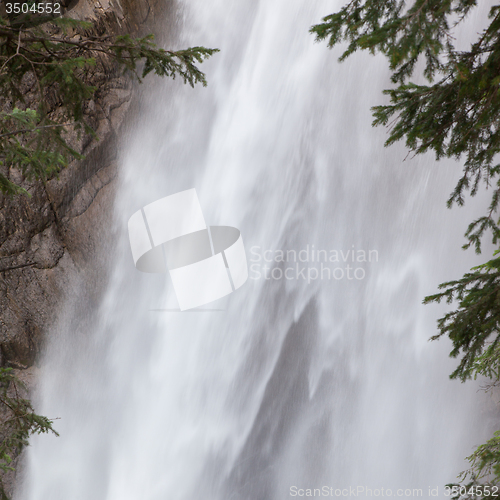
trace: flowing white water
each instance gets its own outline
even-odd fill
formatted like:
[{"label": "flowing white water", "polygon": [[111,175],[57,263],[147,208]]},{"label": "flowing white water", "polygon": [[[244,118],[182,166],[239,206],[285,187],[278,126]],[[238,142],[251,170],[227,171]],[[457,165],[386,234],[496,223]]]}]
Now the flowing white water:
[{"label": "flowing white water", "polygon": [[[444,308],[420,304],[443,280],[456,278],[483,259],[460,250],[467,223],[480,213],[484,203],[478,199],[463,209],[446,210],[445,201],[461,170],[454,162],[436,164],[431,156],[402,161],[407,154],[401,145],[384,150],[385,130],[371,128],[370,106],[382,102],[381,90],[389,84],[385,60],[360,54],[339,66],[337,54],[314,42],[307,29],[335,8],[330,1],[185,0],[179,8],[180,37],[175,46],[202,45],[221,48],[221,53],[203,65],[210,87],[191,89],[178,82],[161,82],[147,91],[133,135],[122,153],[121,182],[116,203],[117,243],[109,285],[100,307],[84,307],[84,297],[69,299],[45,359],[38,397],[42,414],[62,418],[55,423],[61,437],[37,437],[29,451],[26,478],[17,498],[29,500],[105,500],[278,499],[290,497],[290,488],[353,487],[386,488],[421,488],[426,499],[429,486],[442,488],[466,467],[463,458],[488,435],[481,428],[482,397],[472,383],[463,385],[447,379],[456,362],[447,358],[448,342],[427,343]],[[134,268],[125,230],[129,215],[158,198],[195,186],[208,223],[239,227],[250,259],[268,249],[299,250],[377,250],[378,260],[360,264],[366,272],[364,279],[253,279],[210,312],[173,313],[150,310],[175,307],[175,298],[166,277],[139,274]],[[295,268],[297,262],[267,264]]]}]

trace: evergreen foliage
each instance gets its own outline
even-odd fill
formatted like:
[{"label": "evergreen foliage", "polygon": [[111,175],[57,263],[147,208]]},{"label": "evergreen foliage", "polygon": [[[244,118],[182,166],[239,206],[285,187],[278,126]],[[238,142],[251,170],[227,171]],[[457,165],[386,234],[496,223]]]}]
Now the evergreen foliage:
[{"label": "evergreen foliage", "polygon": [[[17,167],[27,179],[37,179],[45,181],[55,174],[73,158],[82,159],[81,155],[72,147],[68,138],[70,131],[95,135],[95,131],[84,121],[84,105],[93,95],[96,89],[90,84],[86,72],[96,64],[96,57],[104,57],[140,80],[150,73],[173,78],[178,77],[191,86],[200,83],[205,86],[206,80],[198,65],[218,50],[201,47],[196,47],[175,51],[165,50],[156,46],[151,35],[136,39],[128,35],[96,35],[90,23],[79,21],[64,17],[51,19],[42,23],[39,17],[21,22],[18,17],[14,21],[0,17],[0,95],[4,110],[0,114],[0,192],[10,195],[26,192],[23,188],[9,179],[8,168]],[[26,102],[26,87],[31,80],[30,99]]]},{"label": "evergreen foliage", "polygon": [[[339,61],[342,61],[357,50],[367,50],[373,53],[380,52],[387,57],[396,88],[383,91],[390,96],[391,104],[373,107],[374,125],[390,125],[390,131],[386,146],[405,138],[407,147],[416,154],[434,150],[437,159],[448,157],[465,159],[463,174],[448,200],[448,207],[454,204],[463,205],[466,192],[475,195],[482,179],[487,185],[494,185],[489,213],[470,224],[466,234],[468,241],[466,246],[473,245],[480,252],[481,237],[487,229],[492,231],[494,243],[500,236],[499,216],[500,190],[499,178],[500,164],[496,164],[496,155],[500,150],[500,95],[498,91],[500,82],[500,6],[492,6],[489,15],[491,22],[467,51],[460,51],[454,48],[453,28],[460,24],[477,4],[477,0],[416,0],[410,7],[404,0],[353,0],[337,13],[325,17],[322,23],[310,28],[318,41],[327,40],[330,48],[343,41],[349,42]],[[410,82],[419,59],[425,62],[423,74],[431,84],[423,85]]]},{"label": "evergreen foliage", "polygon": [[[14,459],[28,443],[29,436],[33,434],[49,433],[58,434],[52,427],[53,421],[46,417],[36,414],[30,401],[20,395],[26,392],[26,387],[15,375],[12,368],[0,368],[0,409],[3,419],[0,446],[0,472],[4,473],[13,469],[11,464]],[[0,478],[0,500],[8,500],[1,477]]]},{"label": "evergreen foliage", "polygon": [[492,438],[484,444],[479,446],[471,456],[467,457],[471,465],[470,469],[463,472],[459,475],[461,483],[449,484],[451,493],[450,498],[453,500],[468,500],[490,498],[497,498],[500,494],[500,488],[499,484],[500,474],[500,431],[497,431]]},{"label": "evergreen foliage", "polygon": [[[454,30],[478,4],[477,0],[416,0],[410,3],[403,0],[352,0],[337,12],[325,17],[321,23],[310,28],[317,41],[327,40],[329,48],[345,42],[340,62],[358,50],[383,54],[388,60],[394,87],[383,92],[390,97],[390,104],[373,107],[374,126],[384,125],[390,128],[386,146],[404,139],[409,150],[416,154],[434,151],[437,160],[447,157],[463,160],[463,173],[447,201],[448,207],[464,204],[466,194],[476,195],[482,183],[491,190],[491,200],[486,214],[470,223],[466,232],[466,248],[473,246],[478,254],[481,250],[481,240],[487,231],[491,231],[493,244],[500,244],[500,164],[498,160],[500,145],[500,5],[491,6],[489,13],[489,24],[467,50],[458,50],[455,46]],[[461,357],[459,365],[450,376],[463,381],[480,376],[490,379],[487,390],[500,384],[500,258],[497,250],[492,260],[471,270],[460,279],[441,284],[441,292],[425,298],[423,303],[458,301],[458,307],[438,320],[439,333],[431,339],[447,335],[453,343],[452,357]],[[500,495],[500,431],[468,457],[471,468],[460,475],[461,483],[454,486],[454,498],[478,500]],[[410,81],[417,69],[423,67],[423,78],[417,83]]]},{"label": "evergreen foliage", "polygon": [[426,297],[423,303],[439,302],[444,299],[451,304],[453,300],[458,301],[458,309],[448,313],[438,321],[439,334],[432,337],[432,341],[446,334],[453,341],[453,349],[449,355],[456,357],[462,352],[463,356],[456,370],[451,374],[451,378],[458,378],[462,381],[482,375],[497,381],[499,375],[500,361],[500,257],[496,257],[486,263],[472,269],[471,273],[466,273],[461,279],[441,284],[438,288],[446,290],[437,294]]}]

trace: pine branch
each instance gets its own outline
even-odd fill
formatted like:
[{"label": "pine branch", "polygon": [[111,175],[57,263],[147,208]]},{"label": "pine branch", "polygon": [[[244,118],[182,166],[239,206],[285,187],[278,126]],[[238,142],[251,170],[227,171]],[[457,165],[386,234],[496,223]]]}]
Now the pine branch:
[{"label": "pine branch", "polygon": [[[490,10],[490,24],[466,52],[454,49],[452,31],[476,5],[475,0],[457,0],[446,2],[438,0],[418,0],[408,7],[404,0],[393,0],[386,2],[353,0],[338,12],[324,18],[322,23],[310,28],[317,41],[327,40],[329,48],[347,41],[347,46],[339,60],[343,60],[358,50],[367,50],[372,53],[380,52],[387,57],[396,88],[384,91],[390,98],[391,104],[373,107],[374,126],[387,126],[390,119],[394,120],[385,146],[404,139],[408,149],[416,154],[434,151],[437,160],[445,157],[465,159],[463,175],[448,199],[448,206],[463,204],[467,192],[473,197],[478,191],[482,179],[487,185],[498,178],[499,170],[494,160],[500,151],[500,64],[500,7],[494,5]],[[500,227],[494,217],[488,217],[475,224],[466,234],[468,246],[473,245],[480,253],[482,236],[490,230],[495,244],[500,239]],[[425,61],[424,75],[431,83],[438,76],[438,81],[432,85],[417,85],[409,81],[420,57]],[[499,200],[495,200],[493,213],[497,214]]]},{"label": "pine branch", "polygon": [[[0,166],[19,168],[26,179],[45,180],[56,174],[73,159],[83,158],[66,140],[67,132],[74,130],[78,138],[83,133],[96,137],[94,131],[86,122],[84,111],[85,103],[92,99],[96,90],[91,84],[87,75],[89,69],[97,65],[96,54],[140,81],[150,73],[171,78],[179,77],[193,87],[199,83],[206,85],[205,75],[197,66],[218,51],[202,47],[193,47],[179,51],[165,50],[156,46],[151,35],[140,38],[134,38],[128,35],[117,36],[89,34],[91,25],[66,18],[51,20],[52,31],[40,26],[29,27],[9,25],[0,18],[0,86],[4,100],[13,104],[15,114],[7,113],[0,114]],[[36,95],[30,99],[32,110],[26,109],[23,81],[26,75],[32,75],[36,83]],[[27,192],[11,181],[5,174],[0,174],[0,191],[10,196]],[[55,105],[58,109],[58,120],[51,118],[51,109]],[[24,126],[15,127],[14,123],[25,117]],[[32,112],[30,116],[22,116],[22,112]],[[138,68],[141,63],[142,69],[139,75]]]}]

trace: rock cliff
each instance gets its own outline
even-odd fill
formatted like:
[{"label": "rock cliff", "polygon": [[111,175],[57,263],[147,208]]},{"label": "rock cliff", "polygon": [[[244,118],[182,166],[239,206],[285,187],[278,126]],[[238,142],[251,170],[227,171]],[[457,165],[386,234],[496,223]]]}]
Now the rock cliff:
[{"label": "rock cliff", "polygon": [[[103,239],[113,197],[119,131],[126,118],[134,92],[130,78],[122,76],[110,62],[100,59],[90,77],[97,89],[94,100],[88,103],[86,113],[89,121],[97,131],[99,141],[84,139],[78,145],[86,160],[73,162],[61,172],[58,178],[42,183],[23,180],[18,172],[11,169],[10,176],[22,183],[32,197],[19,196],[11,199],[0,195],[0,365],[22,369],[33,365],[60,302],[78,274],[85,274],[90,291],[98,291],[103,279],[96,265],[99,243]],[[153,31],[161,10],[163,15],[172,4],[170,0],[74,0],[67,3],[68,15],[74,18],[93,21],[96,31],[103,33],[128,33],[139,35]]]}]

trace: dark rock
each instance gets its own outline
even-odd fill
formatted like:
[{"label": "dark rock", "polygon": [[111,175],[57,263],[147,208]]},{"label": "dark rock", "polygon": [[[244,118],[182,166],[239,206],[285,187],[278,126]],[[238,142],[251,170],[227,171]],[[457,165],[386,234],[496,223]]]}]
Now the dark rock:
[{"label": "dark rock", "polygon": [[[30,366],[34,363],[66,289],[78,274],[83,275],[94,293],[103,283],[103,277],[98,267],[98,250],[106,236],[117,168],[116,162],[118,133],[126,118],[134,88],[130,79],[120,74],[109,60],[100,59],[90,75],[91,83],[97,87],[94,100],[88,102],[85,109],[87,119],[97,132],[99,140],[70,138],[76,147],[86,156],[84,161],[74,161],[55,178],[46,183],[26,181],[18,171],[11,169],[9,176],[28,190],[30,197],[20,196],[10,199],[0,194],[0,366]],[[165,10],[167,6],[157,0],[99,0],[80,0],[66,3],[71,17],[93,21],[97,33],[129,33],[140,35],[151,30],[160,10]],[[24,84],[28,98],[35,81],[27,74]]]}]

